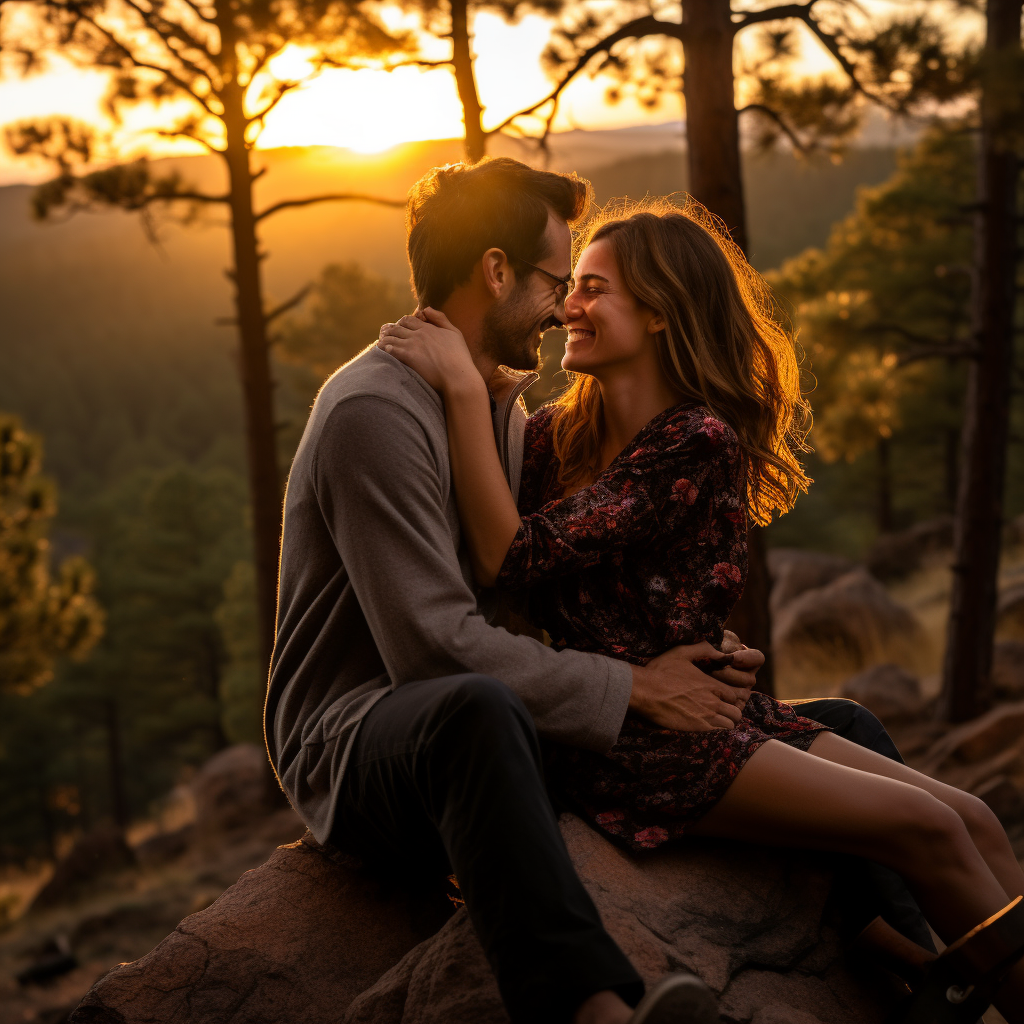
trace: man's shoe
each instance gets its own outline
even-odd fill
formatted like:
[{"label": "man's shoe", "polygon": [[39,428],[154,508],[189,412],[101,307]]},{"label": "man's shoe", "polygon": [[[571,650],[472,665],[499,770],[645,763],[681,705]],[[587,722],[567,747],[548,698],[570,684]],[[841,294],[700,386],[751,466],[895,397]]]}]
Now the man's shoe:
[{"label": "man's shoe", "polygon": [[629,1024],[720,1024],[716,998],[706,984],[693,974],[680,972],[666,976],[645,995],[630,1019]]}]

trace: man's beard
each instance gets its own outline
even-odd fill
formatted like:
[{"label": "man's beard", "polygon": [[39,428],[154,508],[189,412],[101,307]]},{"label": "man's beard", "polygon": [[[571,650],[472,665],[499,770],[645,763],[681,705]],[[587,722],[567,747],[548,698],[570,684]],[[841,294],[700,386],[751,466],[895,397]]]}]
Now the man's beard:
[{"label": "man's beard", "polygon": [[492,305],[485,314],[482,329],[483,350],[500,364],[516,370],[538,370],[539,361],[540,334],[553,327],[562,327],[561,322],[551,314],[539,317],[535,306],[529,299],[526,288],[518,284],[505,302]]}]

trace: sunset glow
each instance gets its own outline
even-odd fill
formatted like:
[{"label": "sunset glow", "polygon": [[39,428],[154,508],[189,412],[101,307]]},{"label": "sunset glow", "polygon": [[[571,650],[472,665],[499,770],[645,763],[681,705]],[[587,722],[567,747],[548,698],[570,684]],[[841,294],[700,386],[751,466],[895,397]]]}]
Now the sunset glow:
[{"label": "sunset glow", "polygon": [[[450,66],[433,68],[402,67],[390,72],[371,70],[326,70],[286,97],[270,115],[257,145],[261,148],[328,145],[363,153],[376,153],[403,143],[463,136],[462,114]],[[527,15],[511,26],[497,14],[481,11],[473,17],[475,69],[486,129],[549,94],[552,85],[540,67],[540,56],[550,37],[552,22],[538,14]],[[0,78],[0,123],[54,115],[68,116],[112,128],[101,106],[107,80],[102,71],[78,69],[57,59],[47,72],[24,79],[12,73]],[[553,130],[598,129],[663,122],[683,115],[680,97],[668,94],[654,110],[643,106],[628,94],[613,106],[606,100],[609,78],[580,75],[563,93]],[[120,157],[181,155],[204,152],[197,143],[158,137],[146,129],[166,123],[166,112],[141,104],[129,111],[125,124],[113,132]],[[793,72],[812,76],[836,71],[834,60],[803,29],[799,30],[799,58]],[[53,174],[50,166],[14,158],[0,147],[0,184],[45,178]],[[273,60],[271,70],[278,79],[301,78],[309,74],[308,51],[291,46]],[[425,57],[445,59],[450,45],[444,40],[424,38]],[[737,62],[744,62],[743,50],[756,45],[756,33],[744,33]],[[543,123],[537,119],[519,123],[528,132],[539,131]],[[738,102],[745,102],[741,85]]]}]

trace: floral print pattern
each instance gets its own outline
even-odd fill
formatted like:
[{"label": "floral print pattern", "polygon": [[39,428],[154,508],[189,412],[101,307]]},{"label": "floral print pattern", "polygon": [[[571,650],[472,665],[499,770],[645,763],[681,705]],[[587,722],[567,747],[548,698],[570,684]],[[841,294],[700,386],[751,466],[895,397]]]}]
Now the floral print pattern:
[{"label": "floral print pattern", "polygon": [[[744,472],[741,450],[734,432],[704,407],[683,404],[664,411],[649,422],[590,487],[561,497],[551,435],[554,407],[543,407],[528,420],[519,506],[522,522],[500,572],[499,584],[523,597],[529,620],[549,633],[555,646],[590,651],[641,664],[675,646],[707,640],[716,647],[722,642],[724,623],[743,590],[747,568]],[[605,754],[548,743],[545,759],[555,798],[634,852],[656,848],[679,837],[717,802],[754,751],[771,737],[805,750],[824,726],[799,716],[787,705],[755,692],[735,729],[693,733],[664,729],[629,713],[615,746]]]}]

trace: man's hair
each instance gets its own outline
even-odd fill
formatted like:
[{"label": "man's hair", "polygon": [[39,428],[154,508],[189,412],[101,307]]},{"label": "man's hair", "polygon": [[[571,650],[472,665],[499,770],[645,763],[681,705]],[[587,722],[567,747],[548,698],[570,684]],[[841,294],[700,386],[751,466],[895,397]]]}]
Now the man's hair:
[{"label": "man's hair", "polygon": [[535,263],[546,257],[544,236],[550,211],[570,224],[580,218],[591,204],[590,183],[576,175],[537,170],[511,158],[488,158],[474,165],[460,163],[432,169],[410,189],[407,211],[408,254],[415,293],[421,305],[440,306],[448,299],[455,288],[470,279],[474,265],[489,248],[499,248],[508,256]]}]

